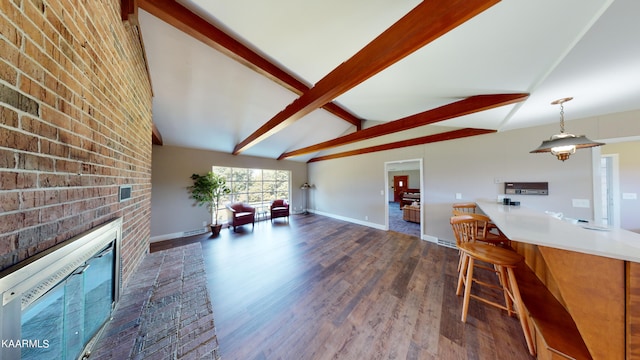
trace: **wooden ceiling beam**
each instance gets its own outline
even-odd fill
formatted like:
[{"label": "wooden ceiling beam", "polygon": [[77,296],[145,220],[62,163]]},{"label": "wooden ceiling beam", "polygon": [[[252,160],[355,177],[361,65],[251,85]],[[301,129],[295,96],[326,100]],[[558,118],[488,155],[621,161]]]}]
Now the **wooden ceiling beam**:
[{"label": "wooden ceiling beam", "polygon": [[[309,90],[309,86],[235,39],[220,29],[201,18],[174,0],[136,0],[139,7],[178,29],[264,76],[298,95],[300,95]],[[334,103],[327,103],[323,108],[329,112],[350,123],[360,131],[362,120],[345,109]],[[123,0],[123,6],[131,6],[125,5],[135,0]]]},{"label": "wooden ceiling beam", "polygon": [[527,99],[530,94],[522,93],[506,94],[476,95],[433,109],[397,120],[374,126],[321,143],[296,150],[284,153],[278,158],[280,160],[291,157],[298,156],[348,144],[418,127],[423,126],[490,109],[523,101]]},{"label": "wooden ceiling beam", "polygon": [[309,90],[236,146],[232,154],[238,154],[277,132],[383,70],[499,2],[501,0],[434,0],[422,2],[389,28],[349,59],[334,69]]},{"label": "wooden ceiling beam", "polygon": [[161,133],[160,133],[155,124],[156,123],[152,123],[152,144],[161,146],[163,145],[163,141]]},{"label": "wooden ceiling beam", "polygon": [[138,10],[137,0],[121,0],[121,17],[122,21],[130,21],[135,24],[138,25],[137,8]]},{"label": "wooden ceiling beam", "polygon": [[469,128],[464,128],[462,129],[410,139],[359,149],[322,156],[313,158],[308,161],[308,163],[321,161],[376,152],[424,144],[455,139],[492,133],[496,132],[496,130]]}]

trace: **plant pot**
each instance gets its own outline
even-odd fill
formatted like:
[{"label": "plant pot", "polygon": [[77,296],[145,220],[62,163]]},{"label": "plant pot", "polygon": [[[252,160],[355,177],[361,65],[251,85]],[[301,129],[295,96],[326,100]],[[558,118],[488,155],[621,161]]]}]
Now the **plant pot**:
[{"label": "plant pot", "polygon": [[212,236],[217,237],[219,234],[221,230],[222,226],[222,224],[212,225],[214,224],[210,225],[210,229],[212,233]]}]

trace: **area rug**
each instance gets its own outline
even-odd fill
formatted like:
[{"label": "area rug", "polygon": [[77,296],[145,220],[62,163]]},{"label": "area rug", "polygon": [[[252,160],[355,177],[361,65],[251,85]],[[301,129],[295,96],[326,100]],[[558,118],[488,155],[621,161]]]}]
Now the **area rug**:
[{"label": "area rug", "polygon": [[388,206],[389,208],[389,228],[390,230],[419,237],[420,237],[420,224],[403,220],[403,213],[400,208],[399,203],[395,202],[389,202]]}]

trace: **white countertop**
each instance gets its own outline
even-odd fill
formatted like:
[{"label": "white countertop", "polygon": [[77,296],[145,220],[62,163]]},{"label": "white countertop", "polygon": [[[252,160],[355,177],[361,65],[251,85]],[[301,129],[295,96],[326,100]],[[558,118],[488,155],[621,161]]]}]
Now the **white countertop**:
[{"label": "white countertop", "polygon": [[520,206],[510,206],[488,201],[478,201],[477,203],[480,208],[498,227],[507,237],[514,241],[596,255],[623,260],[631,261],[640,263],[640,234],[621,229],[612,229],[594,230],[584,228],[590,224],[572,224],[566,221],[558,219],[543,212]]}]

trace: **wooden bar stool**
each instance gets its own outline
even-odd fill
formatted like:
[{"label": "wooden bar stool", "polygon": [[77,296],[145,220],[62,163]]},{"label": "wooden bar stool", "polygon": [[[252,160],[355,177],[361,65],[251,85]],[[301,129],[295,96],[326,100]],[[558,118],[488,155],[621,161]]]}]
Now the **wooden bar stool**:
[{"label": "wooden bar stool", "polygon": [[[483,215],[476,212],[477,204],[473,202],[465,202],[461,203],[454,203],[452,206],[452,212],[453,216],[462,215],[472,215],[474,214]],[[487,229],[490,231],[498,228],[490,220],[487,216],[488,221],[486,223]]]},{"label": "wooden bar stool", "polygon": [[454,216],[459,215],[463,215],[472,213],[476,213],[476,209],[477,205],[475,203],[471,202],[467,202],[465,203],[454,203],[452,206],[452,212]]},{"label": "wooden bar stool", "polygon": [[[536,353],[535,346],[531,335],[525,310],[513,270],[524,258],[511,250],[477,241],[477,238],[473,231],[477,228],[477,222],[473,217],[466,215],[452,217],[451,222],[456,238],[458,248],[460,252],[459,275],[456,292],[460,296],[464,292],[462,315],[461,320],[466,323],[469,301],[472,298],[507,311],[510,316],[517,315],[521,325],[529,351],[534,357]],[[470,293],[473,283],[482,286],[495,289],[501,291],[504,297],[504,304]],[[498,274],[498,285],[482,281],[474,277],[474,268],[478,267],[477,261],[489,264],[493,267],[482,267]]]},{"label": "wooden bar stool", "polygon": [[505,236],[491,221],[489,217],[483,214],[472,213],[466,215],[476,220],[477,224],[477,231],[476,240],[484,242],[503,247],[510,248],[510,239]]},{"label": "wooden bar stool", "polygon": [[[480,214],[469,213],[464,215],[453,216],[450,221],[456,240],[457,245],[464,242],[474,242],[479,241],[498,246],[510,247],[510,242],[508,238],[501,233],[499,234],[495,234],[489,231],[487,224],[489,220],[487,216]],[[463,253],[460,253],[460,257],[458,265],[458,272],[461,268],[462,258]]]}]

